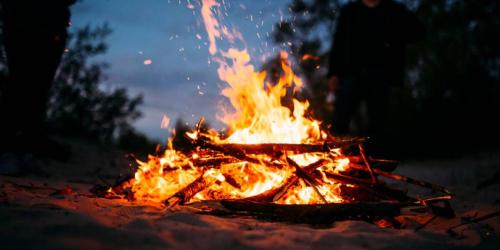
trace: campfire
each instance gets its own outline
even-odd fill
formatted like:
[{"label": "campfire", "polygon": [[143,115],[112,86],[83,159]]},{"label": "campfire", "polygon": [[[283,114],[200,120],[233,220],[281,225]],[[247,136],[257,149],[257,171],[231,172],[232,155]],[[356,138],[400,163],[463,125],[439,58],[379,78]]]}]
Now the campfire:
[{"label": "campfire", "polygon": [[[375,220],[392,217],[408,212],[415,213],[429,213],[439,216],[454,216],[448,202],[453,195],[445,188],[434,184],[393,173],[399,163],[391,160],[375,159],[365,153],[364,145],[368,138],[356,137],[335,137],[322,128],[322,123],[307,115],[308,102],[292,98],[293,107],[285,107],[281,101],[289,93],[294,93],[302,87],[303,83],[293,70],[287,53],[281,52],[281,67],[283,74],[276,83],[267,82],[266,73],[256,71],[250,63],[250,57],[246,50],[231,48],[226,51],[219,51],[215,42],[224,39],[232,44],[242,38],[238,32],[223,25],[218,18],[222,13],[216,0],[203,0],[201,11],[210,44],[209,49],[213,62],[219,63],[218,77],[229,85],[222,91],[222,95],[228,98],[232,108],[219,117],[229,129],[225,135],[213,130],[203,129],[203,118],[191,132],[184,135],[191,143],[193,149],[188,152],[177,152],[171,145],[160,155],[149,157],[148,161],[138,161],[138,166],[134,176],[121,181],[109,189],[106,193],[125,195],[133,200],[158,202],[170,207],[200,202],[217,201],[230,213],[263,215],[292,219],[314,218]],[[411,197],[406,191],[389,186],[390,181],[403,182],[433,191],[430,197]]]}]

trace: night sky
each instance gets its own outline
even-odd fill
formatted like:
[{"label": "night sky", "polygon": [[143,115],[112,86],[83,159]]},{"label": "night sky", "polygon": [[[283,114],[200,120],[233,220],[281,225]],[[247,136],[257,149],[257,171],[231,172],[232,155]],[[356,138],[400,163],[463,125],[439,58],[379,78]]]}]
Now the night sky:
[{"label": "night sky", "polygon": [[[171,127],[179,117],[191,125],[202,115],[215,127],[221,127],[216,118],[218,107],[223,100],[219,93],[226,84],[218,80],[215,63],[209,64],[209,57],[206,33],[200,15],[200,6],[198,1],[178,0],[82,0],[72,7],[72,29],[88,25],[96,25],[108,23],[113,32],[107,39],[109,49],[107,53],[97,59],[108,63],[112,66],[107,72],[106,86],[111,88],[115,86],[125,86],[132,94],[143,93],[145,103],[141,107],[144,116],[134,124],[137,129],[152,138],[163,139],[167,138],[168,131],[161,129],[160,125],[163,114],[167,114],[171,119]],[[288,17],[288,4],[291,0],[225,0],[228,14],[223,22],[237,28],[243,35],[248,49],[257,67],[267,58],[277,53],[279,49],[272,41],[270,35],[272,28],[280,19]],[[147,64],[149,59],[152,64]]]}]

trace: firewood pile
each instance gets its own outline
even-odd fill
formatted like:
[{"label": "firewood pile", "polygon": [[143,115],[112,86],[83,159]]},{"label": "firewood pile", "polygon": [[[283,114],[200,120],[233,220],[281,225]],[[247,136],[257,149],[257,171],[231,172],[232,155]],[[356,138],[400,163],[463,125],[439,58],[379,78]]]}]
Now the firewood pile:
[{"label": "firewood pile", "polygon": [[[179,171],[196,168],[201,174],[187,185],[178,189],[175,193],[164,200],[164,205],[168,208],[179,206],[196,204],[201,212],[207,213],[238,215],[248,215],[286,221],[319,224],[348,219],[355,220],[376,221],[402,215],[431,215],[435,217],[454,217],[454,212],[449,203],[453,196],[446,188],[435,184],[394,173],[398,165],[397,161],[371,158],[367,155],[363,146],[369,138],[352,137],[348,138],[337,138],[330,136],[324,142],[309,144],[282,144],[278,143],[244,144],[217,143],[198,130],[195,137],[189,137],[193,149],[185,155],[197,155],[189,164],[173,166],[169,165],[163,166],[163,173],[168,175],[169,171]],[[203,199],[196,199],[196,195],[214,186],[225,184],[235,189],[242,189],[242,185],[250,185],[222,170],[228,166],[237,166],[242,164],[254,164],[271,169],[290,169],[291,174],[282,180],[278,185],[257,194],[245,197],[232,197],[209,192]],[[313,202],[282,202],[289,195],[291,190],[298,187],[300,183],[305,184],[317,199]],[[130,177],[120,181],[103,195],[110,192],[116,195],[123,195],[134,200],[134,194],[129,184],[134,179]],[[424,197],[411,197],[407,191],[392,186],[396,182],[426,190],[431,195]],[[338,190],[337,194],[341,200],[333,201],[325,196],[325,191],[321,187],[326,181],[337,184]],[[326,165],[339,160],[348,159],[346,167],[338,171],[329,171],[321,169]],[[308,165],[300,165],[293,157],[302,154],[317,155],[318,159]],[[218,170],[223,178],[214,178],[205,172]]]}]

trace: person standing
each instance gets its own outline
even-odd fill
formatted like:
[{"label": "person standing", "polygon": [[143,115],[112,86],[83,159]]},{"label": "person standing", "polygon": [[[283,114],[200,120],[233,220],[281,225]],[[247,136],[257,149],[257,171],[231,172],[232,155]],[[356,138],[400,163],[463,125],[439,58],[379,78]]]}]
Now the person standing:
[{"label": "person standing", "polygon": [[333,114],[333,123],[332,127],[334,134],[348,134],[351,120],[362,101],[366,101],[369,126],[368,135],[375,140],[381,132],[386,113],[389,95],[392,87],[402,87],[404,79],[405,49],[407,45],[416,41],[422,37],[424,32],[423,26],[419,22],[416,16],[403,5],[392,0],[363,0],[349,3],[341,9],[333,39],[330,54],[330,62],[328,75],[329,79],[328,84],[331,92],[335,93],[335,106]]}]

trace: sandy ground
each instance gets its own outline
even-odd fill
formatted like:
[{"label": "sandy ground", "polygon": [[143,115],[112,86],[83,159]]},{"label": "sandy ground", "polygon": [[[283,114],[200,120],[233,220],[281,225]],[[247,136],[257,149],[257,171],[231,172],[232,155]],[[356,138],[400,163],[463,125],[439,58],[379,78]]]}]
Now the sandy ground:
[{"label": "sandy ground", "polygon": [[408,223],[405,229],[382,228],[365,222],[353,221],[336,222],[329,227],[316,228],[308,225],[263,221],[250,218],[231,218],[197,214],[187,207],[168,211],[156,204],[142,204],[119,199],[93,198],[88,190],[98,181],[97,175],[105,179],[124,171],[122,167],[128,165],[122,153],[103,150],[92,150],[92,156],[86,145],[76,149],[76,158],[65,164],[47,163],[47,170],[52,174],[50,178],[32,177],[19,178],[0,176],[0,249],[203,249],[416,249],[471,249],[500,249],[500,216],[456,229],[457,235],[452,237],[447,231],[449,227],[461,222],[464,218],[478,216],[500,210],[500,186],[498,182],[483,189],[477,189],[476,185],[500,170],[500,151],[477,154],[452,159],[411,162],[401,165],[397,172],[448,186],[457,196],[452,202],[458,217],[453,219],[437,219],[420,231],[415,232],[415,224]]}]

